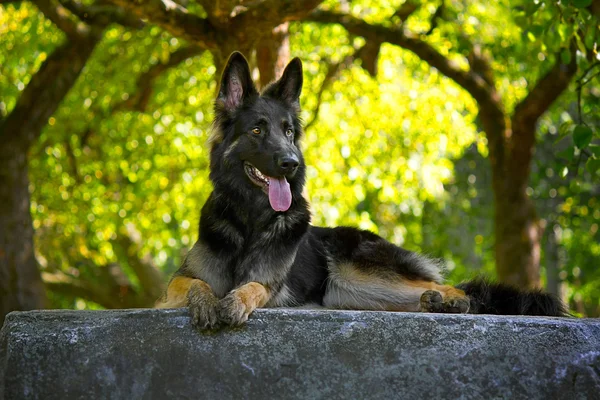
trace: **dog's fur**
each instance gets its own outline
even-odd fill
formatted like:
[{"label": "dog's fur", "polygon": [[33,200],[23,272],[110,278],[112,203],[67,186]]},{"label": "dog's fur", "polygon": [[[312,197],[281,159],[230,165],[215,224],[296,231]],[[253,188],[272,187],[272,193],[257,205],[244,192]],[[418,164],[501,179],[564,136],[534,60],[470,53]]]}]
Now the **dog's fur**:
[{"label": "dog's fur", "polygon": [[210,141],[211,151],[210,176],[214,189],[202,209],[198,240],[169,284],[166,294],[156,305],[163,308],[189,306],[194,324],[200,328],[211,328],[220,324],[235,325],[243,324],[256,307],[281,307],[317,303],[327,308],[400,311],[501,313],[543,315],[564,315],[565,311],[561,302],[552,296],[540,293],[526,293],[480,281],[473,281],[457,288],[443,284],[440,263],[394,245],[370,232],[347,227],[325,228],[311,226],[309,207],[302,194],[305,177],[305,167],[299,144],[302,136],[299,101],[302,85],[302,66],[299,59],[293,59],[286,68],[282,77],[259,93],[252,82],[248,63],[240,53],[233,53],[224,70],[215,107],[214,131]]}]

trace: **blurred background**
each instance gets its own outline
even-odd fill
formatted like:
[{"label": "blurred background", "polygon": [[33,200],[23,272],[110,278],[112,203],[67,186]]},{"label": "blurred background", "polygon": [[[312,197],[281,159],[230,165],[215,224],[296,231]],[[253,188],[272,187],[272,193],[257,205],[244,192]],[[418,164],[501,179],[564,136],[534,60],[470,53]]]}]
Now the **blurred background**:
[{"label": "blurred background", "polygon": [[304,150],[309,169],[307,190],[315,225],[352,225],[377,232],[397,245],[446,260],[448,280],[454,284],[481,274],[525,288],[541,287],[562,297],[577,316],[600,316],[600,61],[599,0],[433,0],[429,1],[201,0],[84,0],[0,1],[0,322],[8,311],[47,307],[84,309],[151,307],[196,239],[200,209],[209,192],[207,141],[213,116],[212,105],[222,66],[233,49],[243,51],[260,86],[276,78],[290,58],[298,55],[304,63],[303,116],[306,127]]}]

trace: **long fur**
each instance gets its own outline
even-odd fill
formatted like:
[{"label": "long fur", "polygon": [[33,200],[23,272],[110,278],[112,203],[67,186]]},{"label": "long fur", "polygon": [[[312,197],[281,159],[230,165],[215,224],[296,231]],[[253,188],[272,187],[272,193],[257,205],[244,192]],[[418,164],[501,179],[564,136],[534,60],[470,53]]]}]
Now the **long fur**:
[{"label": "long fur", "polygon": [[[242,323],[256,306],[294,306],[315,303],[331,308],[406,311],[490,313],[563,316],[567,312],[558,298],[539,292],[524,292],[478,279],[455,287],[443,285],[441,263],[397,246],[370,232],[348,227],[324,228],[310,225],[309,205],[302,195],[306,170],[299,142],[303,133],[299,116],[302,81],[302,66],[299,59],[292,60],[279,80],[270,85],[261,93],[254,87],[247,62],[240,53],[233,53],[225,68],[215,106],[215,120],[210,146],[210,175],[213,191],[202,208],[198,240],[170,283],[163,305],[190,305],[195,323],[201,327],[213,327],[220,321],[232,324]],[[292,203],[282,212],[280,201],[273,204],[270,193],[271,185],[284,180],[288,184]],[[270,185],[259,184],[247,168],[271,178]]]},{"label": "long fur", "polygon": [[463,291],[470,297],[470,313],[481,314],[518,315],[545,316],[550,316],[565,317],[569,315],[566,306],[557,296],[537,290],[532,290],[528,291],[515,288],[509,285],[489,281],[482,278],[478,278],[474,280],[456,286]]}]

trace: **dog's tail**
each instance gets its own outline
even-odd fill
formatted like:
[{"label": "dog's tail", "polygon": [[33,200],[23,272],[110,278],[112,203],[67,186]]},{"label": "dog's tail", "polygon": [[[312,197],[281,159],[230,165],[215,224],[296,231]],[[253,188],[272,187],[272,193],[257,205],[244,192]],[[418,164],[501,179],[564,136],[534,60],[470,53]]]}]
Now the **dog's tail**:
[{"label": "dog's tail", "polygon": [[508,285],[491,282],[481,278],[457,285],[456,287],[464,291],[466,295],[470,297],[470,308],[469,313],[478,314],[515,315],[550,316],[565,317],[569,315],[566,305],[556,296],[552,294],[542,292],[541,290],[521,290]]}]

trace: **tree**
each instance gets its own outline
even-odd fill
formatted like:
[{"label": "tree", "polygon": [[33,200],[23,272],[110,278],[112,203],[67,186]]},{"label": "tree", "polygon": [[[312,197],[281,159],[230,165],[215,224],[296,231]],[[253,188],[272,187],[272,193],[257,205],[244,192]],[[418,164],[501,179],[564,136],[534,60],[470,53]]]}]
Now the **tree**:
[{"label": "tree", "polygon": [[[495,248],[498,280],[522,287],[539,287],[540,240],[542,233],[534,206],[527,192],[530,169],[535,146],[536,125],[539,119],[568,87],[577,70],[575,35],[579,32],[574,28],[570,35],[562,35],[563,56],[549,55],[551,65],[538,65],[536,69],[545,70],[511,111],[507,111],[507,102],[497,88],[498,77],[491,65],[499,56],[493,53],[500,46],[486,46],[459,32],[456,40],[462,41],[457,55],[462,55],[470,68],[466,70],[449,55],[445,55],[428,42],[426,36],[436,28],[439,19],[443,19],[446,2],[442,1],[432,16],[430,29],[425,34],[410,32],[403,22],[419,7],[412,2],[404,3],[391,17],[397,23],[379,24],[369,23],[349,13],[317,10],[304,19],[321,23],[339,23],[352,35],[364,37],[374,50],[384,42],[399,46],[414,53],[421,59],[457,83],[477,101],[481,126],[487,137],[493,180],[495,207]],[[277,7],[267,1],[251,7],[227,22],[221,18],[217,24],[227,28],[227,39],[219,39],[219,32],[205,27],[215,21],[210,18],[196,20],[193,24],[176,20],[190,17],[183,8],[161,9],[154,2],[143,7],[130,3],[116,1],[137,14],[157,23],[174,34],[207,45],[225,40],[227,44],[221,44],[220,49],[249,49],[248,37],[260,37],[259,32],[272,31],[247,16],[254,15],[265,15],[268,9],[274,17],[261,19],[266,25],[291,19],[300,19],[320,2],[295,2],[292,11],[287,4]],[[580,9],[585,15],[586,31],[593,32],[597,27],[597,20],[588,12]],[[204,30],[200,32],[187,28],[188,24],[195,27],[205,25]],[[555,16],[561,11],[559,7],[554,10],[542,10]],[[233,9],[232,4],[225,4],[221,11]],[[243,21],[252,20],[253,32]],[[216,64],[221,66],[223,55],[218,55]],[[534,7],[527,11],[532,14],[537,11],[538,4]],[[545,2],[546,9],[553,7],[552,2]],[[582,36],[588,32],[580,30]],[[219,16],[228,14],[220,11]],[[576,22],[569,20],[565,24]]]},{"label": "tree", "polygon": [[[538,286],[541,230],[528,187],[539,119],[570,85],[578,69],[592,68],[596,41],[598,1],[561,4],[550,1],[505,1],[495,4],[443,1],[404,2],[396,9],[368,1],[218,1],[175,2],[170,0],[84,2],[63,0],[33,2],[53,26],[43,26],[61,39],[39,68],[32,69],[22,93],[14,92],[14,82],[0,80],[9,100],[0,104],[0,138],[8,144],[0,152],[3,191],[0,198],[0,254],[1,316],[9,310],[42,306],[44,296],[33,248],[38,250],[44,278],[54,305],[56,298],[82,298],[105,307],[150,306],[165,281],[155,264],[171,270],[178,260],[178,247],[189,243],[190,209],[206,195],[206,180],[201,173],[207,156],[190,145],[182,150],[180,134],[191,144],[208,130],[207,114],[221,67],[231,50],[241,50],[250,57],[263,85],[271,81],[293,52],[302,56],[308,68],[304,96],[307,112],[307,142],[319,136],[319,146],[331,156],[320,164],[310,183],[317,223],[354,223],[411,246],[419,246],[420,222],[408,214],[422,213],[422,202],[439,201],[439,185],[448,180],[448,157],[456,157],[475,138],[474,125],[485,133],[486,143],[480,142],[483,155],[489,153],[495,208],[495,255],[498,279],[524,287]],[[422,100],[392,88],[392,82],[409,79],[419,76],[457,99],[454,104],[429,97]],[[344,186],[352,192],[334,204],[318,188]],[[384,176],[369,159],[387,163],[392,156],[397,159]],[[28,3],[2,1],[26,10],[37,13]],[[34,246],[30,207],[34,214],[38,243]],[[350,127],[335,138],[329,136],[343,123]],[[23,74],[5,62],[6,76]],[[37,180],[28,181],[28,155]],[[150,229],[157,219],[167,226],[159,232]],[[404,77],[392,76],[406,66],[411,70]],[[440,115],[415,107],[420,101]],[[32,186],[35,199],[31,208],[28,187]],[[398,228],[399,217],[411,235]],[[346,175],[331,172],[339,169],[351,171]],[[148,200],[158,205],[154,211],[148,207]],[[70,210],[59,210],[67,200]],[[44,204],[53,210],[53,222]],[[426,120],[427,126],[411,124]],[[420,175],[419,166],[430,172]],[[361,140],[363,131],[371,140]]]},{"label": "tree", "polygon": [[41,133],[62,99],[71,88],[91,54],[101,35],[101,30],[93,29],[85,25],[77,26],[62,15],[60,7],[55,7],[46,1],[40,1],[39,6],[53,22],[63,29],[67,37],[65,43],[57,48],[43,63],[38,71],[32,78],[9,115],[0,122],[0,140],[3,144],[0,150],[0,178],[2,189],[0,196],[0,281],[0,324],[8,311],[41,308],[45,305],[45,294],[34,254],[33,233],[30,210],[28,167],[28,152]]},{"label": "tree", "polygon": [[513,113],[507,112],[503,99],[497,88],[496,77],[492,67],[494,54],[479,43],[471,43],[469,38],[462,37],[469,69],[465,69],[429,44],[420,35],[410,32],[401,25],[389,27],[378,24],[371,24],[347,14],[321,11],[313,14],[310,19],[318,22],[342,24],[351,34],[363,37],[372,42],[379,43],[385,42],[397,45],[410,51],[454,81],[464,89],[477,101],[481,126],[486,134],[493,179],[495,210],[496,267],[499,280],[522,287],[536,287],[540,285],[539,271],[541,231],[534,207],[527,193],[528,180],[535,143],[536,124],[541,115],[547,111],[556,98],[566,90],[577,70],[574,44],[569,43],[568,63],[557,56],[553,64],[515,107]]},{"label": "tree", "polygon": [[[496,257],[498,277],[501,281],[524,287],[536,287],[540,285],[539,272],[541,230],[534,206],[526,192],[535,142],[536,124],[539,118],[567,88],[577,70],[575,39],[568,37],[563,39],[567,57],[555,57],[552,63],[511,112],[506,111],[506,104],[497,88],[497,77],[491,66],[496,54],[462,34],[462,51],[470,68],[467,70],[429,44],[424,36],[432,31],[443,13],[445,2],[440,5],[432,16],[432,25],[426,34],[416,34],[405,28],[403,22],[418,8],[409,2],[403,5],[405,11],[408,5],[411,13],[398,9],[395,16],[403,14],[404,19],[397,18],[398,23],[390,25],[368,23],[348,13],[328,11],[316,11],[305,19],[322,23],[338,23],[345,27],[350,34],[362,37],[375,47],[384,42],[399,46],[412,52],[461,86],[478,102],[480,122],[488,140],[496,205],[495,219]],[[158,20],[166,14],[154,8],[143,8],[130,5],[131,9],[152,20]],[[174,32],[178,28],[186,29],[184,24],[171,25],[165,23],[164,28]],[[243,40],[229,39],[236,47],[244,49]],[[188,39],[204,41],[208,35],[201,33]],[[318,3],[298,4],[306,11]],[[597,26],[597,22],[593,22],[586,28],[593,31]],[[260,7],[277,8],[265,2]],[[230,27],[237,26],[237,21],[231,21]],[[175,16],[183,10],[170,11]],[[299,18],[303,13],[295,13],[294,17]],[[254,11],[246,11],[242,17]],[[551,8],[551,3],[547,2],[546,6]]]}]

